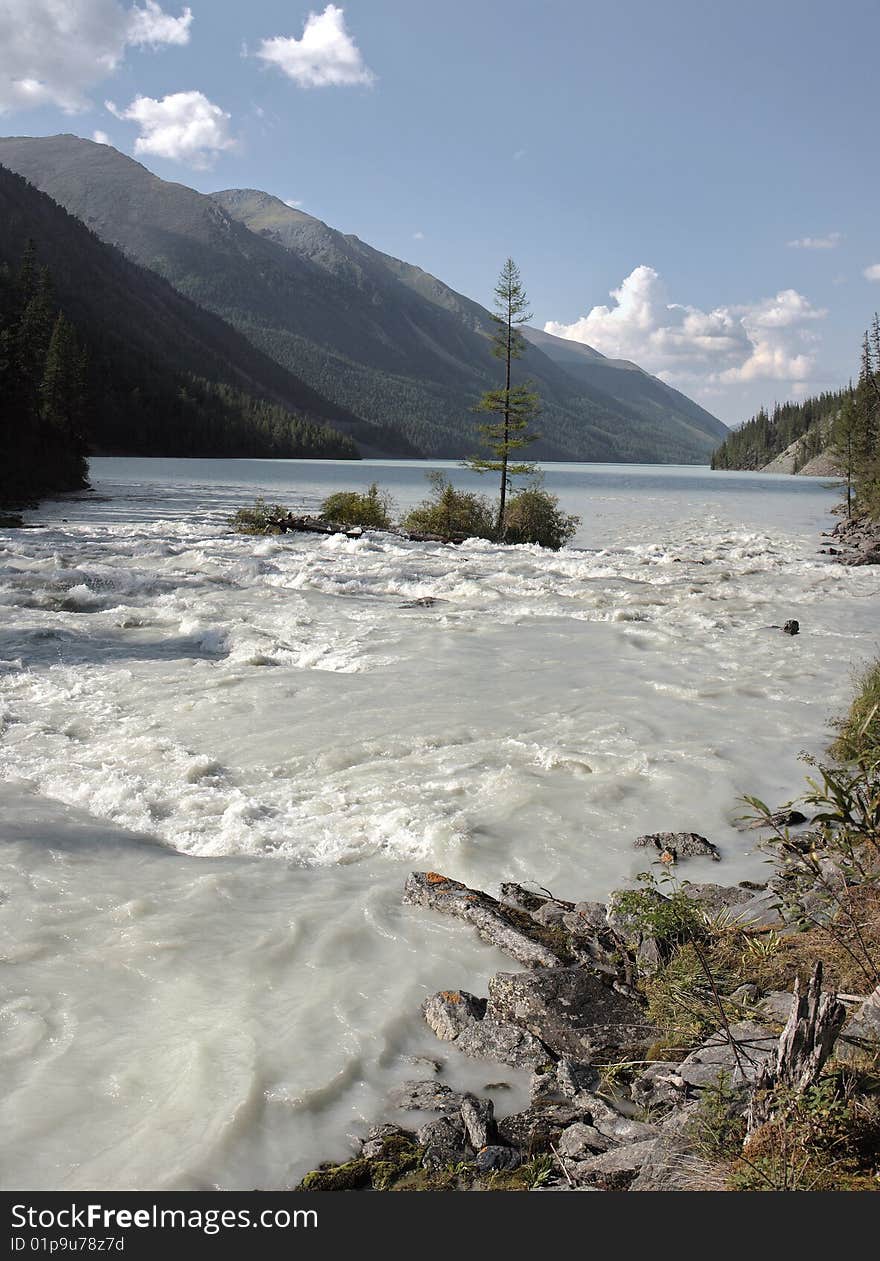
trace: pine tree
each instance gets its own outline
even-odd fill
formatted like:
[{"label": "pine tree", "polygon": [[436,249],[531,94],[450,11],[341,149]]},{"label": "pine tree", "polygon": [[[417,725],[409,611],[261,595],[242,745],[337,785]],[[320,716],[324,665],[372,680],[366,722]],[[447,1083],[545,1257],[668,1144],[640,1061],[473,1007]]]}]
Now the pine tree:
[{"label": "pine tree", "polygon": [[472,410],[496,416],[496,420],[480,424],[478,428],[492,454],[492,459],[475,454],[465,461],[466,466],[481,473],[492,471],[500,473],[500,495],[496,532],[499,542],[504,540],[506,528],[506,507],[511,477],[532,474],[536,467],[529,463],[511,463],[512,454],[534,441],[538,435],[528,432],[529,423],[540,413],[538,396],[529,383],[512,384],[512,363],[524,355],[526,343],[520,329],[531,317],[519,270],[511,258],[507,258],[494,291],[496,311],[492,313],[495,329],[491,342],[493,355],[504,363],[504,387],[485,392]]},{"label": "pine tree", "polygon": [[836,470],[846,481],[846,506],[848,519],[852,514],[853,492],[856,470],[856,446],[859,423],[858,413],[852,391],[846,398],[833,422],[831,430],[831,442],[829,454]]}]

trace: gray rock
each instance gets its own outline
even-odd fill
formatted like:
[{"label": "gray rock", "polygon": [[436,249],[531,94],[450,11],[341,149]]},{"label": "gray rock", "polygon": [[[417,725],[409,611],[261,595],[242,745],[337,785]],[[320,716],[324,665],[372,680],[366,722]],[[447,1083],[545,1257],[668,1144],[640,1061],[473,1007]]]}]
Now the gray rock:
[{"label": "gray rock", "polygon": [[598,1073],[592,1066],[563,1058],[556,1066],[556,1078],[559,1090],[564,1097],[572,1099],[584,1093],[593,1093],[599,1085],[600,1078]]},{"label": "gray rock", "polygon": [[748,820],[741,826],[746,830],[760,830],[766,828],[784,828],[802,825],[808,821],[807,816],[798,810],[791,807],[784,807],[774,812],[766,818],[761,817]]},{"label": "gray rock", "polygon": [[672,1112],[661,1126],[658,1139],[642,1161],[640,1171],[628,1188],[632,1191],[679,1191],[699,1189],[706,1163],[698,1158],[693,1131],[695,1105]]},{"label": "gray rock", "polygon": [[429,1122],[417,1131],[417,1141],[425,1149],[422,1160],[423,1167],[430,1169],[442,1168],[449,1164],[471,1159],[474,1153],[467,1143],[465,1127],[460,1115],[448,1115]]},{"label": "gray rock", "polygon": [[532,1074],[529,1086],[531,1103],[536,1104],[543,1101],[559,1100],[561,1094],[554,1064],[549,1065],[542,1065]]},{"label": "gray rock", "polygon": [[720,862],[721,855],[715,845],[700,835],[692,832],[662,832],[638,837],[633,844],[636,848],[651,847],[662,853],[671,853],[674,861],[696,856],[704,856]]},{"label": "gray rock", "polygon": [[784,1025],[788,1020],[791,1010],[794,997],[792,993],[787,991],[771,991],[763,996],[757,1003],[757,1011],[761,1017]]},{"label": "gray rock", "polygon": [[403,1110],[424,1111],[431,1111],[447,1113],[459,1113],[463,1097],[460,1093],[454,1091],[447,1085],[434,1081],[409,1081],[393,1089],[389,1095],[392,1105]]},{"label": "gray rock", "polygon": [[467,1025],[482,1018],[485,1013],[486,1001],[461,990],[448,990],[431,995],[423,1004],[422,1009],[426,1022],[438,1038],[453,1042]]},{"label": "gray rock", "polygon": [[525,1029],[508,1022],[487,1018],[468,1025],[457,1038],[456,1045],[459,1050],[474,1058],[485,1059],[523,1069],[534,1069],[553,1058],[545,1046]]},{"label": "gray rock", "polygon": [[529,1155],[548,1149],[551,1142],[555,1145],[564,1129],[577,1121],[584,1119],[579,1109],[570,1104],[540,1104],[497,1121],[498,1136],[506,1143],[523,1151]]},{"label": "gray rock", "polygon": [[795,637],[799,632],[800,628],[798,620],[792,619],[786,621],[782,628],[784,633]]},{"label": "gray rock", "polygon": [[539,894],[527,889],[515,882],[505,882],[500,885],[500,902],[504,905],[530,914],[542,906],[546,901],[550,900],[546,894]]},{"label": "gray rock", "polygon": [[739,904],[731,910],[731,918],[741,925],[756,928],[762,927],[769,928],[780,928],[784,926],[784,918],[777,908],[778,896],[774,891],[765,891],[753,895],[749,900]]},{"label": "gray rock", "polygon": [[858,1058],[866,1049],[876,1050],[880,1041],[880,986],[877,986],[846,1023],[835,1047],[835,1055],[841,1060],[850,1060]]},{"label": "gray rock", "polygon": [[594,1126],[581,1122],[576,1122],[563,1131],[556,1146],[560,1155],[568,1160],[581,1161],[606,1151],[613,1145],[613,1140],[602,1134]]},{"label": "gray rock", "polygon": [[765,1026],[749,1021],[742,1021],[730,1026],[730,1034],[736,1050],[724,1030],[717,1031],[699,1048],[693,1052],[678,1066],[677,1073],[691,1089],[701,1089],[708,1086],[717,1086],[722,1078],[731,1086],[741,1086],[755,1081],[763,1065],[775,1055],[779,1037]]},{"label": "gray rock", "polygon": [[687,897],[696,902],[711,916],[718,916],[726,910],[739,907],[753,899],[753,892],[738,886],[730,887],[712,883],[695,883],[684,881],[679,890]]},{"label": "gray rock", "polygon": [[678,1073],[679,1062],[657,1062],[650,1065],[634,1079],[631,1085],[631,1098],[643,1108],[675,1107],[684,1102],[687,1088],[685,1083]]},{"label": "gray rock", "polygon": [[654,1139],[616,1148],[604,1153],[567,1166],[575,1181],[597,1186],[610,1190],[620,1190],[628,1188],[655,1150],[658,1139]]},{"label": "gray rock", "polygon": [[488,1145],[478,1152],[474,1163],[478,1172],[483,1173],[514,1170],[522,1163],[521,1155],[516,1149],[497,1145]]},{"label": "gray rock", "polygon": [[415,1135],[399,1126],[389,1123],[371,1127],[366,1138],[362,1143],[361,1155],[366,1158],[373,1158],[382,1155],[387,1138],[402,1137],[414,1141]]},{"label": "gray rock", "polygon": [[564,904],[555,900],[547,900],[540,907],[530,913],[532,919],[537,923],[545,927],[559,927],[571,912],[571,904]]},{"label": "gray rock", "polygon": [[551,967],[560,962],[560,955],[539,939],[540,927],[534,924],[535,936],[528,931],[529,918],[497,901],[481,891],[471,889],[459,882],[434,872],[412,872],[406,881],[403,897],[404,904],[427,907],[458,918],[475,927],[480,936],[527,967]]},{"label": "gray rock", "polygon": [[515,1025],[529,1032],[559,1057],[568,1057],[579,1063],[588,1063],[597,1055],[615,1054],[624,1048],[630,1050],[647,1043],[657,1032],[646,1021],[642,1007],[633,999],[618,993],[591,971],[578,965],[518,973],[499,973],[490,980],[487,1018]]},{"label": "gray rock", "polygon": [[760,995],[759,987],[753,983],[747,983],[740,986],[732,992],[730,996],[731,1000],[743,1006],[750,1006],[754,1005],[758,1002]]},{"label": "gray rock", "polygon": [[[629,890],[616,890],[611,895],[606,910],[607,926],[622,945],[637,955],[644,947],[652,945],[656,953],[656,945],[645,929],[642,917],[624,909],[623,900]],[[639,891],[641,902],[659,906],[666,903],[670,900],[654,889],[649,888]]]},{"label": "gray rock", "polygon": [[460,1113],[470,1145],[477,1151],[494,1141],[496,1130],[494,1116],[494,1108],[492,1102],[469,1094],[462,1101]]}]

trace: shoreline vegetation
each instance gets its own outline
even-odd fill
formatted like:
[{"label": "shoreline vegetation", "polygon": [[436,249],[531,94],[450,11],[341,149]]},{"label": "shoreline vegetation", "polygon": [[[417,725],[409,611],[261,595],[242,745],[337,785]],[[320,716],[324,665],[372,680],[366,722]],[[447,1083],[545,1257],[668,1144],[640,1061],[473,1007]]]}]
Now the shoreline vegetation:
[{"label": "shoreline vegetation", "polygon": [[[880,660],[866,670],[826,760],[811,759],[803,797],[778,809],[746,797],[740,827],[754,833],[769,865],[769,880],[726,885],[679,878],[679,868],[697,859],[724,860],[712,842],[694,833],[662,833],[633,840],[652,859],[630,887],[613,891],[606,903],[566,900],[535,884],[501,883],[498,899],[437,872],[412,872],[403,891],[403,903],[458,918],[524,969],[492,976],[485,998],[454,988],[428,996],[421,1015],[449,1052],[487,1061],[487,1076],[503,1065],[530,1072],[530,1105],[514,1115],[496,1114],[497,1080],[480,1093],[455,1091],[442,1080],[443,1062],[428,1061],[428,1076],[401,1084],[389,1096],[388,1119],[371,1127],[347,1160],[325,1162],[306,1174],[296,1189],[314,1191],[880,1190]],[[862,521],[861,531],[877,547],[880,530]]]}]

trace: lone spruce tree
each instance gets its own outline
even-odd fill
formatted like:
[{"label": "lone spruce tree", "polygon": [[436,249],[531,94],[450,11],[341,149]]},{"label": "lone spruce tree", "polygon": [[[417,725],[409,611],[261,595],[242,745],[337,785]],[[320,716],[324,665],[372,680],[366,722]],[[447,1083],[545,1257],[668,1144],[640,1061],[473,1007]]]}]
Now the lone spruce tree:
[{"label": "lone spruce tree", "polygon": [[492,354],[504,363],[504,387],[486,391],[473,409],[476,413],[485,413],[497,418],[478,425],[485,443],[491,451],[491,458],[475,455],[465,461],[466,466],[481,472],[500,472],[500,496],[496,532],[499,541],[503,541],[506,533],[506,509],[511,477],[529,475],[535,471],[535,464],[511,462],[511,455],[537,439],[538,435],[528,432],[529,424],[540,413],[539,399],[530,382],[511,385],[512,362],[523,355],[527,345],[519,327],[532,318],[519,270],[512,259],[507,258],[494,291],[496,312],[491,313],[495,328],[492,340]]}]

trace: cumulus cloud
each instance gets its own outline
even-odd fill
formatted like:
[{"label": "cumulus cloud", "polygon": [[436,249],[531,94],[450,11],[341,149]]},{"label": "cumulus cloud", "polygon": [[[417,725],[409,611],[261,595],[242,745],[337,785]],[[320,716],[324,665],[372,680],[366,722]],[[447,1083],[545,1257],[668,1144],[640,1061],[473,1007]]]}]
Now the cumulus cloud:
[{"label": "cumulus cloud", "polygon": [[880,281],[880,263],[877,263],[864,268],[864,276],[871,281]]},{"label": "cumulus cloud", "polygon": [[830,250],[836,248],[844,238],[840,232],[833,232],[821,237],[806,237],[794,239],[787,242],[788,248],[793,248],[813,250]]},{"label": "cumulus cloud", "polygon": [[0,7],[0,112],[54,104],[69,114],[89,108],[88,90],[113,73],[122,62],[129,46],[159,47],[163,45],[188,43],[192,12],[187,7],[178,18],[168,14],[153,0],[128,7],[117,0],[4,0]]},{"label": "cumulus cloud", "polygon": [[140,129],[134,148],[136,154],[149,154],[186,163],[198,169],[208,169],[219,153],[234,148],[236,141],[229,133],[230,116],[199,91],[186,91],[168,95],[159,100],[139,95],[126,109],[120,109],[111,101],[106,101],[106,107],[116,118],[137,123]]},{"label": "cumulus cloud", "polygon": [[110,145],[111,143],[109,135],[105,132],[101,130],[94,130],[92,137],[93,141],[99,144],[106,145]]},{"label": "cumulus cloud", "polygon": [[666,380],[683,385],[697,384],[705,389],[762,380],[771,380],[802,383],[813,378],[817,337],[813,326],[828,313],[812,306],[808,299],[793,289],[782,290],[773,297],[745,305],[717,307],[710,311],[668,301],[661,278],[654,268],[643,265],[635,268],[610,295],[614,304],[597,306],[570,325],[549,321],[544,326],[546,332],[590,345],[609,357],[629,359]]},{"label": "cumulus cloud", "polygon": [[304,88],[332,86],[368,85],[374,83],[375,77],[365,64],[361,53],[346,28],[343,9],[330,3],[321,14],[309,13],[301,38],[280,36],[264,39],[255,55],[267,63],[276,66],[299,86]]},{"label": "cumulus cloud", "polygon": [[283,199],[285,205],[291,208],[296,209],[300,209],[304,203],[301,200],[293,199]]}]

